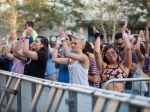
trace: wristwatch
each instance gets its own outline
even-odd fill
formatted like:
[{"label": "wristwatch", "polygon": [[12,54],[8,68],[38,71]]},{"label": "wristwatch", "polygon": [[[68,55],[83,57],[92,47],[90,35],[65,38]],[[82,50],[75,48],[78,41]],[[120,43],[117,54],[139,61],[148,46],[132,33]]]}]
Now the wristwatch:
[{"label": "wristwatch", "polygon": [[26,35],[25,39],[29,39],[31,37],[27,37]]}]

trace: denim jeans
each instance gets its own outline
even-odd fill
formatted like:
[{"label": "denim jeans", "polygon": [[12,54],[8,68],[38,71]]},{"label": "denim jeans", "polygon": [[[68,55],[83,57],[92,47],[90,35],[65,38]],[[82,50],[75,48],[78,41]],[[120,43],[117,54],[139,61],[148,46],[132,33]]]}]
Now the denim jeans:
[{"label": "denim jeans", "polygon": [[129,94],[133,94],[132,91],[132,90],[125,89],[125,91],[124,92]]}]

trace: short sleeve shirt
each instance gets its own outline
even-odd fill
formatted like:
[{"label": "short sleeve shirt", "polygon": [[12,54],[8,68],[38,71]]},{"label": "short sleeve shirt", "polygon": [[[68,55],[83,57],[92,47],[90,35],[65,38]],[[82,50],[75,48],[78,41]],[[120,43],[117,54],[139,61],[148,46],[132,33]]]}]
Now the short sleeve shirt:
[{"label": "short sleeve shirt", "polygon": [[[90,60],[89,64],[89,68],[88,73],[90,76],[95,75],[99,75],[99,73],[96,63],[95,58],[94,58]],[[100,80],[99,80],[95,83],[89,81],[89,84],[90,86],[99,88],[100,84]]]},{"label": "short sleeve shirt", "polygon": [[24,74],[27,75],[40,78],[44,78],[44,74],[46,70],[47,59],[47,55],[44,51],[40,50],[38,52],[37,50],[38,59],[37,60],[33,60],[28,58],[26,63],[25,66],[24,70]]},{"label": "short sleeve shirt", "polygon": [[[132,52],[132,63],[133,63],[137,64],[138,60],[136,53],[133,51]],[[128,90],[132,89],[132,83],[130,82],[126,82],[125,85],[125,89],[130,89]],[[120,55],[121,59],[124,60],[124,57],[125,53],[124,53]],[[132,78],[133,76],[134,75],[129,73],[127,78]]]}]

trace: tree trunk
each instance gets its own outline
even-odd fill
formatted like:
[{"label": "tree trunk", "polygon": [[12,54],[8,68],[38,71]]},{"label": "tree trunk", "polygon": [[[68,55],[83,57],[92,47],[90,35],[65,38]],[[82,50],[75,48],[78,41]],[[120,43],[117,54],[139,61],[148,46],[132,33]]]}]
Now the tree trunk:
[{"label": "tree trunk", "polygon": [[16,5],[17,1],[16,0],[12,0],[14,1],[11,1],[12,12],[12,16],[11,20],[13,28],[12,30],[14,33],[16,37],[17,25],[17,12]]},{"label": "tree trunk", "polygon": [[100,2],[100,16],[101,20],[100,18],[101,23],[101,27],[103,32],[104,38],[104,42],[107,42],[106,31],[104,26],[103,17],[103,13],[101,4],[101,0]]},{"label": "tree trunk", "polygon": [[115,8],[114,20],[113,29],[112,38],[112,42],[114,42],[115,32],[116,34],[116,28],[117,20],[118,12],[119,2],[116,1],[114,4],[116,9]]}]

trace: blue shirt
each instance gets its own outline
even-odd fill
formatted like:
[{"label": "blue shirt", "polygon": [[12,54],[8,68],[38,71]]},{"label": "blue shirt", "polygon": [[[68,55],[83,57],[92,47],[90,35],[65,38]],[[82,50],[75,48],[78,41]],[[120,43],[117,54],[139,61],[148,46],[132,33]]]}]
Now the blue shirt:
[{"label": "blue shirt", "polygon": [[49,52],[48,54],[48,58],[47,63],[45,75],[51,75],[55,73],[56,73],[55,63],[53,63],[51,59],[52,59],[52,56],[54,52],[54,48],[52,48],[52,53]]},{"label": "blue shirt", "polygon": [[[68,67],[66,65],[60,64],[59,65],[59,69],[58,82],[70,83],[69,82],[69,74]],[[62,53],[65,58],[66,58],[66,55],[63,49],[62,52]],[[72,50],[69,51],[72,53],[74,53],[74,51]]]}]

